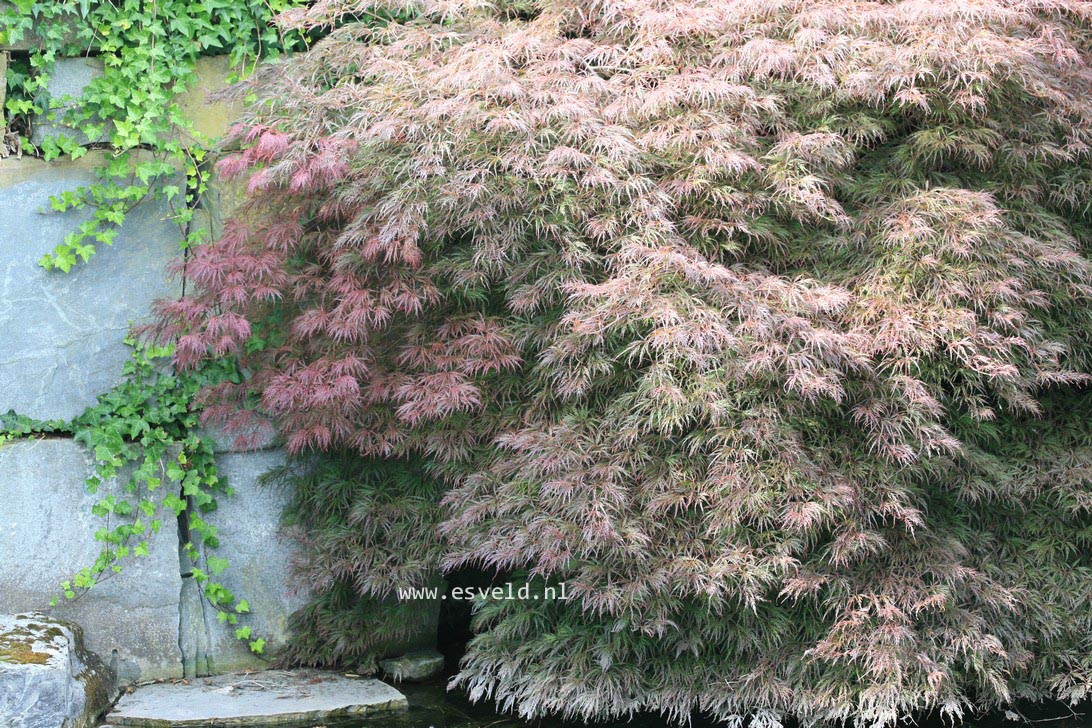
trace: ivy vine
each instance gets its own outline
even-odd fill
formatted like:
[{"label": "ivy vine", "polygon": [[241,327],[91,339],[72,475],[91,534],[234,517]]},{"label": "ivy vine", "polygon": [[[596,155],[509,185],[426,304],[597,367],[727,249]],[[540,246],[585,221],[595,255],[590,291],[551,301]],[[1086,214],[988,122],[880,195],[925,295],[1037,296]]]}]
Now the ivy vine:
[{"label": "ivy vine", "polygon": [[[66,271],[95,254],[98,245],[111,245],[119,227],[131,209],[149,198],[166,201],[184,236],[183,247],[200,242],[200,232],[190,228],[194,205],[206,189],[201,167],[212,140],[202,138],[180,108],[179,97],[195,84],[197,58],[207,55],[228,55],[232,67],[244,72],[256,61],[307,46],[307,37],[297,32],[283,33],[271,18],[305,0],[155,0],[16,0],[0,6],[0,46],[28,41],[33,47],[27,58],[12,63],[7,74],[8,96],[5,106],[13,128],[22,131],[23,151],[49,160],[61,157],[80,158],[97,139],[113,152],[97,171],[97,182],[51,199],[54,211],[88,207],[94,214],[38,262],[45,268]],[[46,93],[54,65],[59,58],[95,55],[103,60],[103,73],[91,81],[78,99],[49,99]],[[33,143],[28,133],[32,119],[48,118],[55,132]]]},{"label": "ivy vine", "polygon": [[202,516],[216,509],[218,496],[234,492],[218,472],[211,440],[198,434],[199,412],[192,404],[197,392],[207,385],[242,379],[237,366],[232,360],[211,361],[195,371],[176,372],[168,365],[172,349],[126,339],[133,352],[125,366],[122,384],[99,396],[96,404],[71,421],[40,421],[12,412],[0,417],[0,443],[20,437],[67,434],[91,452],[95,465],[85,484],[89,492],[98,493],[108,481],[124,483],[98,499],[91,511],[105,520],[93,537],[103,545],[94,562],[60,585],[65,599],[73,600],[122,570],[126,558],[149,556],[149,539],[162,529],[166,518],[176,520],[186,511],[190,535],[182,547],[193,563],[192,575],[200,586],[203,599],[216,611],[218,621],[235,627],[235,638],[246,641],[253,652],[261,655],[266,643],[247,626],[239,626],[240,617],[251,610],[246,599],[234,594],[218,579],[230,563],[214,553],[219,544],[216,527]]},{"label": "ivy vine", "polygon": [[[92,214],[39,262],[40,266],[65,272],[92,257],[100,245],[111,245],[130,210],[151,199],[165,202],[182,234],[182,249],[201,242],[203,231],[190,225],[196,205],[206,191],[203,168],[215,141],[202,136],[183,112],[179,99],[197,82],[196,65],[201,56],[226,55],[239,76],[259,60],[307,46],[306,35],[280,32],[271,18],[306,0],[16,0],[0,5],[0,47],[29,44],[30,53],[13,57],[5,80],[8,90],[5,110],[10,129],[18,133],[22,152],[48,160],[83,157],[93,145],[107,148],[94,183],[50,198],[53,211],[87,209]],[[224,586],[219,577],[230,564],[216,553],[217,531],[203,516],[216,507],[216,497],[232,492],[218,473],[211,443],[197,434],[196,393],[205,386],[241,376],[233,361],[212,362],[195,372],[173,372],[165,360],[172,350],[128,340],[134,354],[125,366],[123,383],[98,398],[97,404],[70,422],[34,420],[13,412],[0,416],[0,443],[20,437],[68,434],[92,452],[96,466],[85,484],[92,494],[114,479],[124,484],[120,494],[114,488],[95,503],[92,511],[105,522],[93,535],[103,545],[95,561],[62,584],[63,598],[75,599],[121,570],[126,559],[149,555],[149,539],[163,527],[164,519],[187,515],[190,538],[183,546],[204,599],[255,653],[263,653],[266,641],[238,622],[251,606]],[[100,57],[103,71],[89,82],[78,99],[48,97],[50,77],[59,58]],[[32,123],[47,119],[50,133],[31,139]]]},{"label": "ivy vine", "polygon": [[[229,65],[242,75],[258,60],[307,46],[306,36],[281,33],[271,18],[305,0],[155,0],[18,0],[0,5],[0,47],[28,43],[32,50],[9,63],[5,109],[10,128],[20,133],[21,152],[49,159],[83,157],[91,145],[108,148],[94,183],[50,198],[53,211],[89,209],[90,216],[38,263],[65,272],[94,255],[99,245],[111,245],[130,210],[149,200],[165,201],[182,233],[183,248],[200,243],[202,231],[190,227],[196,204],[207,190],[202,169],[214,141],[203,137],[181,110],[180,97],[195,84],[197,59],[207,55],[228,55]],[[123,491],[103,495],[92,509],[105,523],[93,536],[103,545],[95,561],[62,584],[63,598],[75,599],[121,570],[126,559],[149,555],[149,538],[163,527],[164,519],[187,515],[190,538],[183,546],[204,599],[255,653],[262,653],[266,642],[238,621],[251,607],[219,581],[229,562],[216,554],[217,531],[203,516],[216,507],[216,497],[232,492],[218,473],[211,443],[197,435],[196,393],[206,385],[241,376],[232,361],[211,363],[194,372],[174,373],[165,362],[171,349],[128,341],[134,353],[125,366],[123,383],[98,398],[97,404],[70,422],[34,420],[13,412],[0,417],[0,443],[20,437],[62,434],[71,435],[94,455],[95,468],[85,485],[94,494],[111,479],[124,483]],[[103,72],[91,80],[78,99],[48,98],[49,80],[58,58],[90,56],[101,58]],[[31,124],[47,118],[50,132],[32,143]]]}]

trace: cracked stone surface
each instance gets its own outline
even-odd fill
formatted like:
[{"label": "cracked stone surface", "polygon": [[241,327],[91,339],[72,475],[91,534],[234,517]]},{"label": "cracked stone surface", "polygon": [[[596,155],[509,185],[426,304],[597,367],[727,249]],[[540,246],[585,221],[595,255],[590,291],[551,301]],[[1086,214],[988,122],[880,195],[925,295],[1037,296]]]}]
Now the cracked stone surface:
[{"label": "cracked stone surface", "polygon": [[208,425],[198,428],[197,434],[204,440],[210,442],[216,454],[249,452],[270,450],[274,447],[276,440],[276,432],[272,423],[263,419],[255,418],[255,422],[250,426],[229,434],[222,428]]},{"label": "cracked stone surface", "polygon": [[[84,481],[93,465],[82,446],[68,438],[24,439],[0,446],[0,502],[4,503],[4,518],[0,520],[0,611],[45,610],[85,626],[89,647],[116,664],[120,682],[211,674],[268,665],[234,637],[234,628],[217,621],[192,578],[182,578],[192,565],[180,554],[177,524],[165,518],[162,530],[149,539],[150,557],[126,559],[123,570],[75,600],[48,607],[65,579],[94,562],[101,545],[92,534],[106,524],[90,510],[100,498],[121,492],[116,482],[104,485],[96,496],[85,492]],[[204,516],[218,530],[222,545],[215,552],[231,564],[219,578],[225,586],[248,601],[252,610],[241,621],[267,642],[266,653],[274,653],[287,639],[290,614],[305,605],[308,594],[294,590],[289,574],[296,547],[279,525],[289,495],[281,488],[257,484],[260,476],[283,462],[284,454],[278,451],[218,455],[221,473],[237,492],[218,500],[218,509]]]},{"label": "cracked stone surface", "polygon": [[336,674],[317,671],[272,672],[227,675],[184,683],[162,683],[140,687],[121,698],[106,720],[113,726],[166,727],[182,728],[213,725],[220,726],[311,726],[331,719],[407,710],[407,700],[399,691],[375,679],[353,679]]},{"label": "cracked stone surface", "polygon": [[[20,440],[0,446],[0,502],[4,513],[0,521],[0,612],[19,613],[36,609],[83,626],[88,647],[116,669],[121,682],[182,676],[178,629],[179,625],[181,581],[178,565],[178,538],[174,520],[166,520],[160,532],[149,537],[149,556],[128,558],[121,573],[110,577],[73,602],[64,600],[59,584],[94,561],[102,546],[92,536],[105,522],[91,512],[92,506],[106,494],[122,494],[118,483],[105,483],[94,496],[85,491],[84,480],[91,471],[92,463],[82,447],[70,439]],[[49,605],[54,596],[60,596],[60,603],[52,610]]]},{"label": "cracked stone surface", "polygon": [[71,419],[96,402],[96,397],[116,385],[130,352],[123,342],[132,323],[148,320],[152,301],[180,295],[180,283],[168,281],[164,270],[167,263],[179,255],[180,231],[167,217],[169,213],[165,203],[147,202],[134,209],[120,230],[113,246],[101,246],[88,263],[79,263],[68,273],[42,270],[36,263],[88,217],[87,211],[49,212],[49,197],[94,182],[94,167],[102,158],[94,152],[77,161],[47,163],[31,158],[0,160],[0,217],[3,233],[0,237],[0,413],[11,410],[40,419]]},{"label": "cracked stone surface", "polygon": [[[0,446],[0,503],[4,503],[0,527],[0,612],[44,611],[84,626],[88,646],[115,669],[120,683],[220,673],[268,665],[234,637],[234,628],[217,621],[192,578],[184,578],[191,565],[180,555],[178,526],[172,517],[164,519],[162,531],[149,538],[149,557],[127,557],[121,573],[110,577],[76,600],[49,606],[63,582],[94,561],[102,546],[93,535],[105,522],[90,510],[102,497],[123,493],[117,482],[105,483],[94,496],[85,491],[84,481],[92,468],[92,461],[81,445],[68,438],[22,439]],[[289,573],[299,547],[287,535],[280,522],[290,494],[278,485],[259,485],[259,477],[285,461],[280,450],[243,453],[222,453],[217,456],[220,471],[236,494],[218,498],[218,508],[203,517],[218,529],[221,544],[215,553],[229,561],[229,567],[219,577],[224,586],[249,602],[252,611],[240,620],[267,643],[266,655],[274,653],[288,640],[290,615],[307,603],[308,593],[297,590]],[[420,636],[390,650],[395,654],[435,644],[437,601],[422,605],[428,623]]]},{"label": "cracked stone surface", "polygon": [[15,615],[0,615],[0,721],[8,728],[92,728],[97,725],[97,719],[109,706],[114,695],[114,676],[98,657],[84,648],[81,629],[38,613]]}]

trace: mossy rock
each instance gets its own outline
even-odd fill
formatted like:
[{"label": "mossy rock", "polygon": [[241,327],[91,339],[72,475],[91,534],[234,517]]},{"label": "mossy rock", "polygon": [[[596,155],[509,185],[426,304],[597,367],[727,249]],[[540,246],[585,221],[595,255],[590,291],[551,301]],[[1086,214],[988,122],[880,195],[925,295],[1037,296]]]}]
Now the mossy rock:
[{"label": "mossy rock", "polygon": [[98,657],[84,648],[82,630],[76,625],[37,614],[0,615],[0,715],[13,720],[12,725],[18,728],[94,728],[98,718],[109,706],[115,694],[115,676]]},{"label": "mossy rock", "polygon": [[0,662],[16,665],[23,664],[31,664],[46,665],[51,655],[50,652],[42,650],[38,641],[38,637],[32,627],[24,628],[19,627],[0,632]]}]

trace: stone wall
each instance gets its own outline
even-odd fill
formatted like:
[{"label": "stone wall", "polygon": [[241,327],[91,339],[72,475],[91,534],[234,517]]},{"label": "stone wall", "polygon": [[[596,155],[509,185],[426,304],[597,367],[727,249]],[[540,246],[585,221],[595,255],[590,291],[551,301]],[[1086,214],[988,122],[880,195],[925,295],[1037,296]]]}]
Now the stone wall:
[{"label": "stone wall", "polygon": [[152,301],[180,294],[179,282],[166,279],[163,267],[179,254],[180,230],[168,218],[169,210],[155,204],[138,205],[122,226],[114,246],[100,246],[98,253],[66,274],[42,269],[36,263],[90,216],[90,211],[49,212],[49,197],[94,182],[94,167],[102,161],[102,154],[93,152],[77,161],[46,163],[31,157],[0,159],[0,412],[14,411],[40,419],[71,419],[95,403],[96,397],[117,384],[130,350],[123,344],[131,324],[145,320]]},{"label": "stone wall", "polygon": [[[92,536],[104,521],[90,511],[101,496],[119,493],[118,483],[108,483],[97,497],[84,492],[83,481],[91,472],[92,462],[81,446],[67,438],[17,441],[0,447],[0,499],[5,513],[0,526],[0,562],[4,563],[0,583],[0,612],[13,613],[48,609],[52,598],[59,594],[59,584],[94,561],[102,546]],[[62,597],[53,614],[83,625],[89,648],[115,667],[124,680],[183,676],[179,654],[179,602],[182,585],[179,566],[177,529],[167,527],[149,539],[149,557],[130,559],[121,573],[107,578],[92,590],[71,603]]]},{"label": "stone wall", "polygon": [[[41,269],[36,262],[86,219],[88,212],[49,212],[49,196],[90,183],[101,153],[92,152],[80,160],[47,163],[31,157],[0,159],[0,413],[11,410],[40,419],[72,419],[119,382],[129,349],[123,344],[131,324],[147,321],[153,300],[180,295],[182,282],[167,277],[164,266],[179,255],[182,236],[163,203],[145,202],[126,218],[114,243],[66,273]],[[90,512],[93,504],[120,485],[107,482],[95,496],[85,492],[84,482],[94,464],[81,445],[66,437],[27,438],[0,444],[0,613],[47,612],[83,625],[88,647],[114,666],[121,682],[198,675],[263,665],[203,603],[179,544],[188,537],[173,520],[150,540],[149,556],[127,559],[123,570],[75,600],[49,608],[63,581],[93,562],[101,546],[92,536],[105,522]],[[219,499],[219,509],[207,516],[222,536],[219,552],[232,566],[220,576],[227,587],[250,602],[252,613],[244,621],[275,650],[287,637],[289,615],[307,599],[290,588],[288,566],[295,549],[280,525],[286,494],[258,484],[257,478],[284,459],[276,449],[243,453],[221,448],[219,465],[236,495]],[[184,102],[201,134],[217,136],[232,119],[233,108],[204,102],[204,91],[223,86],[228,68],[223,59],[209,59],[201,62],[202,81]],[[72,59],[59,63],[51,87],[56,94],[77,92],[98,69],[95,59]],[[201,204],[197,223],[217,229],[235,195],[217,184]],[[43,118],[37,129],[50,128]],[[6,55],[0,47],[0,68]]]}]

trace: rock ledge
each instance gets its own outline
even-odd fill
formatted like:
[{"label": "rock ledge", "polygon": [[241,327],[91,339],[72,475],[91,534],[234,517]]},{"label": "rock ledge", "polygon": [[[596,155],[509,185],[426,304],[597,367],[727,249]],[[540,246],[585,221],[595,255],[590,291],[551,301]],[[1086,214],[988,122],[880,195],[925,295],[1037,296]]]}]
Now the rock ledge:
[{"label": "rock ledge", "polygon": [[212,725],[225,727],[258,726],[309,726],[331,719],[406,710],[407,699],[391,686],[374,679],[353,679],[334,673],[307,670],[290,672],[276,671],[257,672],[161,683],[143,686],[122,697],[106,720],[110,725],[149,728],[187,728]]}]

